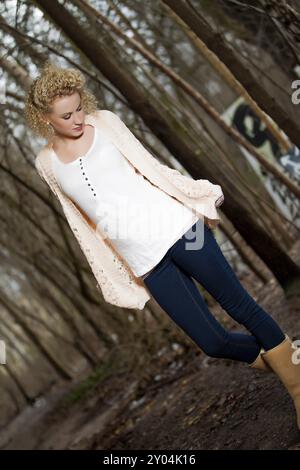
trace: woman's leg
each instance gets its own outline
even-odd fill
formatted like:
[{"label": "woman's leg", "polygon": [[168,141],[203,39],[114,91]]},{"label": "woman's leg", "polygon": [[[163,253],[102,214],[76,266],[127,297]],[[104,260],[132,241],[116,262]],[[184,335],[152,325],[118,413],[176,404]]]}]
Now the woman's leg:
[{"label": "woman's leg", "polygon": [[[172,261],[179,267],[195,279],[218,301],[221,306],[231,317],[244,326],[253,334],[260,345],[266,350],[270,349],[281,343],[285,338],[284,333],[275,321],[250,295],[242,285],[228,262],[222,252],[217,242],[211,229],[200,219],[196,224],[179,239],[173,247],[170,253]],[[228,342],[232,341],[235,337],[228,335]],[[191,243],[195,242],[196,239],[198,242],[194,249]]]},{"label": "woman's leg", "polygon": [[227,332],[212,314],[192,278],[171,259],[171,254],[175,246],[174,244],[170,251],[144,280],[144,282],[151,294],[161,307],[194,342],[209,356],[221,358],[227,358],[250,363],[254,361],[258,355],[261,347],[254,336],[242,333]]}]

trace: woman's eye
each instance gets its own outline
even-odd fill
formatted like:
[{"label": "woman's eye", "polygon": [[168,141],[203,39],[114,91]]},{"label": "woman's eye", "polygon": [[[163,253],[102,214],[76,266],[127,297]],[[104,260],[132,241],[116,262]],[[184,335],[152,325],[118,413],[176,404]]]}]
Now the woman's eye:
[{"label": "woman's eye", "polygon": [[[65,116],[64,119],[66,120],[70,118],[70,116]],[[83,108],[81,107],[80,107],[76,110],[79,111]]]},{"label": "woman's eye", "polygon": [[[70,119],[71,116],[65,116],[64,119]],[[77,111],[81,111],[82,109],[81,105],[80,108],[77,109]]]}]

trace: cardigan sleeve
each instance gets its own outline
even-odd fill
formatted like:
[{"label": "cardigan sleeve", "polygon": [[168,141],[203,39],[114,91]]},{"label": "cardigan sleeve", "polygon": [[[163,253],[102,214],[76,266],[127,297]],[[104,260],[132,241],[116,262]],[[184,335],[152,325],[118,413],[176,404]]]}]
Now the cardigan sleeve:
[{"label": "cardigan sleeve", "polygon": [[38,156],[37,156],[35,160],[35,167],[37,171],[40,176],[47,184],[57,198],[59,199],[58,194],[55,188],[52,184],[50,184],[48,180],[44,174],[43,167],[40,162]]},{"label": "cardigan sleeve", "polygon": [[35,160],[34,164],[35,162],[35,167],[40,177],[46,182],[46,180],[43,174],[43,172],[41,166],[39,162],[38,158],[37,156]]},{"label": "cardigan sleeve", "polygon": [[130,144],[136,147],[138,151],[142,153],[143,157],[149,161],[154,167],[186,195],[192,198],[207,197],[216,197],[216,207],[220,206],[224,200],[224,195],[220,185],[211,183],[208,179],[198,179],[196,180],[189,176],[182,175],[179,171],[159,162],[145,147],[135,136],[126,125],[119,117],[118,115],[109,110],[102,110],[101,112],[106,114],[114,127],[119,138],[123,138],[130,141]]}]

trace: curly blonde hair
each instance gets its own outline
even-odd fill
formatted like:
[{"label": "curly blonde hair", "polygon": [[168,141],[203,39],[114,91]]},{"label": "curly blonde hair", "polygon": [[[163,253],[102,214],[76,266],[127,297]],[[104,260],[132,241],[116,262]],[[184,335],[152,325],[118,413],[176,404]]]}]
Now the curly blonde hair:
[{"label": "curly blonde hair", "polygon": [[50,142],[54,135],[54,131],[52,126],[46,124],[42,118],[42,114],[50,111],[52,102],[56,97],[70,95],[76,91],[80,94],[81,98],[82,107],[85,113],[90,114],[97,110],[98,105],[96,97],[89,91],[85,87],[85,77],[80,71],[72,68],[62,68],[55,65],[51,61],[47,60],[43,66],[40,74],[32,83],[25,98],[24,114],[28,125],[34,133],[45,138]]}]

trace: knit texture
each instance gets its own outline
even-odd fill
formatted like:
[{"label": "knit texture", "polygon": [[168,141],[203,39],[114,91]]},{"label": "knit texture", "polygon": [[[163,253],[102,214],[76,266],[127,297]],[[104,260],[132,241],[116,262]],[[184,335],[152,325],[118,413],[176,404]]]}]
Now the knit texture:
[{"label": "knit texture", "polygon": [[[134,275],[128,264],[119,254],[106,234],[102,232],[100,227],[95,225],[79,207],[63,191],[55,177],[51,160],[51,145],[45,145],[35,159],[35,165],[39,174],[48,185],[61,204],[65,216],[91,268],[96,280],[96,286],[101,292],[106,302],[121,307],[143,309],[151,295],[142,279]],[[224,196],[220,185],[213,184],[207,180],[203,179],[195,180],[189,176],[184,176],[178,171],[158,162],[141,143],[118,116],[109,110],[98,110],[94,113],[86,116],[85,122],[101,129],[138,171],[152,183],[193,210],[211,228],[215,228],[220,220],[217,208],[224,202]]]}]

